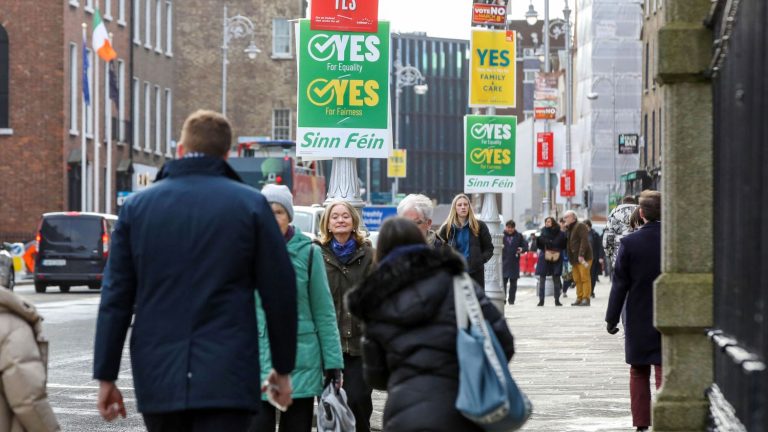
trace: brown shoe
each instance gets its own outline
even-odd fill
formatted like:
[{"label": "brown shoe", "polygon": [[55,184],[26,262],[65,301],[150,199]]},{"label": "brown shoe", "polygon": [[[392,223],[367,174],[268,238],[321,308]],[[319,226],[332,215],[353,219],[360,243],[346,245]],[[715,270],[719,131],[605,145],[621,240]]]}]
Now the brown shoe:
[{"label": "brown shoe", "polygon": [[583,301],[582,299],[580,306],[591,306],[590,301],[589,299],[584,299]]}]

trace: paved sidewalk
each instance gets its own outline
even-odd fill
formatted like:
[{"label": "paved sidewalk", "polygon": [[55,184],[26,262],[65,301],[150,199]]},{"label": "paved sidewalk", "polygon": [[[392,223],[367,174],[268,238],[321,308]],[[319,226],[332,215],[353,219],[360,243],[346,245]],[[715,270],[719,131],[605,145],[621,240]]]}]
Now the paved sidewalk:
[{"label": "paved sidewalk", "polygon": [[[522,430],[555,432],[578,431],[633,431],[628,388],[629,366],[624,363],[623,331],[613,336],[605,331],[604,317],[610,286],[607,282],[599,283],[596,290],[597,296],[590,307],[573,307],[569,305],[575,300],[575,290],[571,287],[568,298],[561,299],[564,307],[555,307],[553,297],[547,297],[544,307],[537,307],[534,278],[523,278],[519,282],[516,305],[505,307],[505,314],[515,339],[516,353],[510,366],[514,378],[533,403],[534,413]],[[375,430],[381,430],[381,416],[386,398],[385,393],[374,392],[374,410],[372,425]]]}]

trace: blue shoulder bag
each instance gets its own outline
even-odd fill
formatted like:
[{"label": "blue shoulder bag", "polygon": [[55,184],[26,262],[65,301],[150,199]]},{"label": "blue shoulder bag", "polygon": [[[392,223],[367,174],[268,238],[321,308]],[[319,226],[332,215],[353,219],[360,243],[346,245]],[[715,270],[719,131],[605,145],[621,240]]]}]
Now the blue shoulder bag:
[{"label": "blue shoulder bag", "polygon": [[457,327],[457,353],[460,372],[458,393],[455,406],[460,413],[486,431],[499,432],[513,431],[519,429],[529,419],[532,409],[532,405],[513,380],[507,366],[506,358],[498,340],[485,319],[475,291],[472,279],[465,273],[454,278],[454,295]]}]

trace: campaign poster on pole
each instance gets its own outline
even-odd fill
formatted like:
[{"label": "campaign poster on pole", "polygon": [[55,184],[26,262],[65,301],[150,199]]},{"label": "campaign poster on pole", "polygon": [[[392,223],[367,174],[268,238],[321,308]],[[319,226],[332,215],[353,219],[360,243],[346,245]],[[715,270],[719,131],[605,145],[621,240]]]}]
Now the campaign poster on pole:
[{"label": "campaign poster on pole", "polygon": [[554,134],[551,132],[541,132],[537,134],[537,138],[536,142],[537,144],[536,152],[537,158],[536,157],[537,162],[536,167],[541,168],[554,168]]},{"label": "campaign poster on pole", "polygon": [[390,37],[389,22],[380,20],[377,33],[314,31],[309,28],[309,19],[298,22],[297,43],[298,63],[297,156],[311,158],[343,157],[356,158],[388,158],[392,147],[391,126],[389,104]]},{"label": "campaign poster on pole", "polygon": [[516,104],[516,37],[507,38],[507,31],[478,28],[472,28],[471,49],[469,103],[470,107],[483,107],[514,108]]},{"label": "campaign poster on pole", "polygon": [[466,115],[465,120],[465,138],[464,142],[465,158],[465,177],[464,192],[471,193],[499,192],[504,193],[515,191],[515,168],[516,134],[517,120],[515,116],[494,116]]},{"label": "campaign poster on pole", "polygon": [[388,159],[387,168],[387,178],[405,178],[407,171],[407,149],[394,149]]},{"label": "campaign poster on pole", "polygon": [[553,120],[557,118],[557,109],[559,97],[558,90],[558,73],[553,73],[537,72],[535,77],[534,100],[534,120]]},{"label": "campaign poster on pole", "polygon": [[376,33],[378,25],[378,0],[313,0],[310,5],[311,18],[310,29],[315,30],[346,31],[369,32]]}]

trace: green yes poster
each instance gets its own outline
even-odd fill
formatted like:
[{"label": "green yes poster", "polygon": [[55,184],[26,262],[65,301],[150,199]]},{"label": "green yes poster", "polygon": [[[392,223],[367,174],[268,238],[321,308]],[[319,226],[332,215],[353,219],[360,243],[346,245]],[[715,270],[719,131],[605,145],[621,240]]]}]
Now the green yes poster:
[{"label": "green yes poster", "polygon": [[305,19],[298,22],[298,66],[297,155],[307,157],[388,158],[392,145],[389,108],[390,33],[388,21],[379,21],[377,33],[314,31],[310,29],[310,21]]},{"label": "green yes poster", "polygon": [[465,176],[464,191],[468,193],[501,192],[515,192],[516,116],[491,116],[469,115],[465,117]]}]

